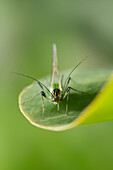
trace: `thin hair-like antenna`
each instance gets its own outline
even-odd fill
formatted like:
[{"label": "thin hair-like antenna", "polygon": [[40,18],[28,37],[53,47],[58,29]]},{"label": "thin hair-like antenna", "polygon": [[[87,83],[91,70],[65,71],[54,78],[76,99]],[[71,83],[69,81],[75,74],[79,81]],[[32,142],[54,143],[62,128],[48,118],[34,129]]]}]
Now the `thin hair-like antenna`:
[{"label": "thin hair-like antenna", "polygon": [[15,74],[29,78],[33,80],[37,81],[38,85],[43,89],[41,90],[45,90],[43,88],[43,85],[49,93],[53,96],[53,95],[47,87],[42,83],[36,79],[28,75],[23,74],[15,72],[10,72],[14,74]]},{"label": "thin hair-like antenna", "polygon": [[70,76],[77,67],[88,57],[86,57],[82,59],[72,70],[67,77],[64,84],[63,89],[64,91],[66,83]]}]

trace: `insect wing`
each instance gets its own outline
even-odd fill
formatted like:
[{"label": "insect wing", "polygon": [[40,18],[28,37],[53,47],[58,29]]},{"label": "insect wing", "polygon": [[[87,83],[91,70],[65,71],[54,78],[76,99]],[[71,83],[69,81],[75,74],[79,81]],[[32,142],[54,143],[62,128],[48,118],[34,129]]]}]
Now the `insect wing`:
[{"label": "insect wing", "polygon": [[53,44],[53,63],[52,70],[51,83],[51,90],[53,90],[55,88],[61,89],[61,84],[60,75],[58,67],[57,51],[56,46],[57,45]]}]

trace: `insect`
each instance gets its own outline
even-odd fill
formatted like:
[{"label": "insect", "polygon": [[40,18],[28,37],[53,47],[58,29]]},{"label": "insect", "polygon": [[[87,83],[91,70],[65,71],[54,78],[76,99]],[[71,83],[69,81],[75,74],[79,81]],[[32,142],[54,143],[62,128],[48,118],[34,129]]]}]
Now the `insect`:
[{"label": "insect", "polygon": [[[69,86],[70,81],[71,79],[71,75],[76,68],[86,59],[86,57],[81,60],[71,71],[67,77],[63,85],[62,86],[63,75],[61,79],[60,77],[60,75],[59,71],[58,66],[57,51],[56,46],[57,45],[53,44],[53,58],[52,73],[51,78],[50,89],[48,88],[41,82],[35,78],[31,77],[31,76],[19,73],[13,72],[12,73],[29,78],[36,81],[40,87],[41,89],[41,91],[37,93],[37,94],[21,104],[25,104],[25,103],[30,101],[31,100],[35,97],[39,95],[41,95],[42,102],[43,118],[43,119],[45,118],[44,111],[44,98],[48,100],[49,101],[50,101],[55,104],[57,104],[57,110],[59,113],[59,104],[66,98],[67,98],[66,101],[66,113],[68,116],[68,103],[69,99],[70,91],[73,90],[75,91],[83,94],[85,92],[81,91],[80,91]],[[47,96],[46,91],[47,90],[50,95],[50,97]]]}]

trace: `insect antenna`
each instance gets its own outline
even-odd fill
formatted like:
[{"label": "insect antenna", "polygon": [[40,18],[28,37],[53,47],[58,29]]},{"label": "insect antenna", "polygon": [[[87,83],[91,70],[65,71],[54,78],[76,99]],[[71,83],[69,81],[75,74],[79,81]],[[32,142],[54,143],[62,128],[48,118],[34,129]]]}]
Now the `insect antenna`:
[{"label": "insect antenna", "polygon": [[33,80],[37,81],[38,85],[40,86],[43,91],[45,89],[42,87],[45,87],[48,92],[53,96],[53,95],[47,87],[42,83],[36,79],[28,75],[23,74],[15,72],[11,72],[11,73],[22,76],[29,78]]},{"label": "insect antenna", "polygon": [[82,59],[72,70],[69,74],[66,79],[63,87],[63,91],[64,91],[66,84],[70,76],[77,67],[88,57],[86,57]]}]

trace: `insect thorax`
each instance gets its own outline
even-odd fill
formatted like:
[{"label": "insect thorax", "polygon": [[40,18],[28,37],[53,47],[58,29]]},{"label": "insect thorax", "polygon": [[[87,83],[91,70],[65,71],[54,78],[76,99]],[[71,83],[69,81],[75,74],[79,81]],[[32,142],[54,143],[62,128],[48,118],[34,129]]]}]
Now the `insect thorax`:
[{"label": "insect thorax", "polygon": [[53,89],[59,89],[59,84],[58,83],[54,83],[53,85]]},{"label": "insect thorax", "polygon": [[55,84],[54,83],[52,92],[54,96],[53,99],[53,101],[59,103],[62,99],[62,91],[63,90],[59,89],[59,84]]},{"label": "insect thorax", "polygon": [[53,98],[53,102],[60,103],[60,102],[62,99],[61,95],[62,91],[59,89],[53,89],[53,92],[52,92],[54,96]]}]

